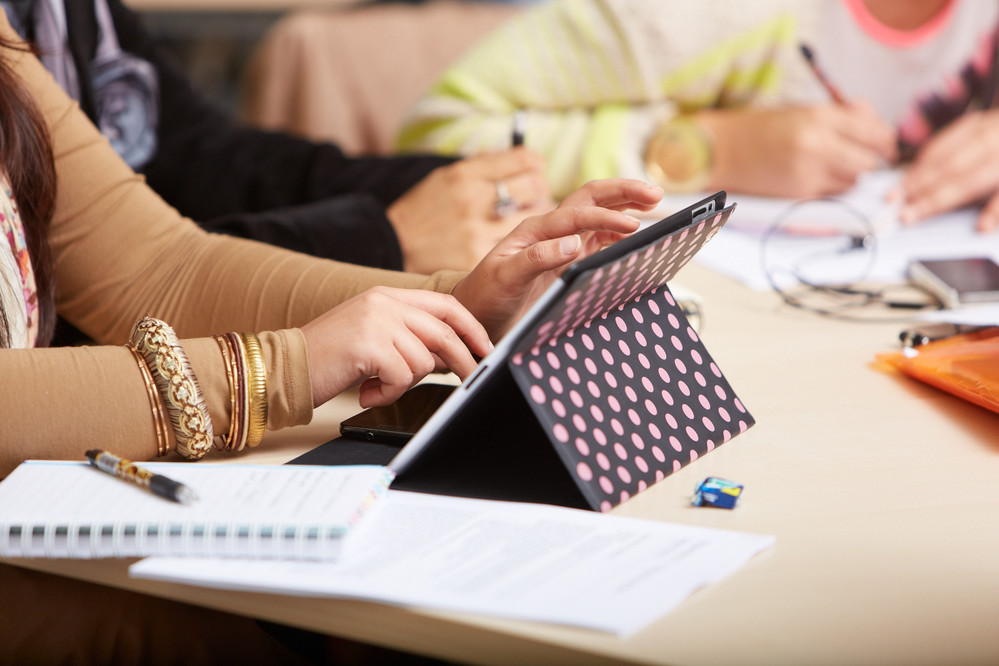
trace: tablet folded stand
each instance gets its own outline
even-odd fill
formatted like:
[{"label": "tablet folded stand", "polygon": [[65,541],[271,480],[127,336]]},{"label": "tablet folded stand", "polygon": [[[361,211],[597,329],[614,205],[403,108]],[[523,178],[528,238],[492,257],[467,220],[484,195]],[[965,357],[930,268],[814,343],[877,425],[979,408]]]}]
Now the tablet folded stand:
[{"label": "tablet folded stand", "polygon": [[517,346],[502,371],[490,373],[476,400],[467,402],[416,461],[400,474],[392,488],[489,498],[550,503],[606,511],[749,428],[755,422],[712,359],[665,284],[724,223],[728,211],[721,211],[675,234],[661,238],[618,259],[577,275],[556,307]]}]

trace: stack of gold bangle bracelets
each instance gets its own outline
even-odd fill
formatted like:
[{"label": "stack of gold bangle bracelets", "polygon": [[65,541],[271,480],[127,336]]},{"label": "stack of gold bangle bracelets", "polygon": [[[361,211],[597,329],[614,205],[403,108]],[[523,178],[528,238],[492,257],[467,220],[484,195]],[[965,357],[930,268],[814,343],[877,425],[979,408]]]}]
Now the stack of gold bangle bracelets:
[{"label": "stack of gold bangle bracelets", "polygon": [[216,447],[222,450],[241,450],[245,447],[255,447],[262,441],[267,425],[267,398],[266,373],[261,348],[257,337],[250,333],[229,333],[215,336],[225,362],[230,393],[230,427],[228,435],[216,437]]},{"label": "stack of gold bangle bracelets", "polygon": [[185,458],[196,460],[208,453],[213,445],[222,450],[240,450],[260,444],[266,431],[268,417],[266,371],[261,345],[257,337],[250,333],[228,333],[214,337],[219,346],[225,366],[230,396],[230,427],[226,434],[215,437],[207,405],[191,366],[172,328],[161,320],[145,317],[134,326],[127,346],[138,359],[152,407],[158,455],[166,455],[169,436],[161,400],[175,435],[177,452]]}]

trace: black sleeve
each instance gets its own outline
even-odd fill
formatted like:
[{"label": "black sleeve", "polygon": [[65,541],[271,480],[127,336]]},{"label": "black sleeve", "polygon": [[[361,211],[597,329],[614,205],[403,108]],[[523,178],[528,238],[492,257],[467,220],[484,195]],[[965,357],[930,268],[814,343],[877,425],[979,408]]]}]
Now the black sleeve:
[{"label": "black sleeve", "polygon": [[[395,250],[386,254],[399,254],[398,243],[383,210],[433,169],[455,161],[448,157],[424,156],[351,158],[333,144],[309,142],[282,134],[241,127],[197,93],[168,53],[147,34],[138,16],[116,0],[108,0],[122,49],[149,61],[157,71],[160,92],[158,146],[155,156],[142,170],[150,186],[181,213],[207,226],[246,237],[273,240],[282,219],[290,233],[324,246],[312,249],[310,253],[353,261],[351,246],[389,241]],[[341,217],[326,230],[315,219],[319,206],[302,215],[292,214],[298,207],[328,198],[361,194],[368,196],[349,196],[326,207]],[[270,219],[269,229],[257,229],[260,219]],[[309,229],[294,229],[308,217]],[[263,213],[267,216],[241,216],[247,213]]]},{"label": "black sleeve", "polygon": [[201,223],[202,227],[209,231],[253,239],[292,250],[322,257],[361,265],[398,270],[403,269],[403,256],[393,229],[385,220],[384,207],[370,195],[361,193],[337,196],[298,206],[251,212],[222,215]]}]

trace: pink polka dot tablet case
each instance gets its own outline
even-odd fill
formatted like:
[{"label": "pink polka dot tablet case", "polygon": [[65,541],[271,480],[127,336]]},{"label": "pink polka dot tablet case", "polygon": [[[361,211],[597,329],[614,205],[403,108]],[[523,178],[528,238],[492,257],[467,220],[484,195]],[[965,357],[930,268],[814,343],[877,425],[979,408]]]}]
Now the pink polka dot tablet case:
[{"label": "pink polka dot tablet case", "polygon": [[458,388],[389,465],[398,473],[393,487],[461,495],[559,504],[606,511],[750,427],[754,422],[695,333],[666,283],[727,220],[734,207],[724,208],[725,193],[720,192],[571,267],[484,361],[474,375]]}]

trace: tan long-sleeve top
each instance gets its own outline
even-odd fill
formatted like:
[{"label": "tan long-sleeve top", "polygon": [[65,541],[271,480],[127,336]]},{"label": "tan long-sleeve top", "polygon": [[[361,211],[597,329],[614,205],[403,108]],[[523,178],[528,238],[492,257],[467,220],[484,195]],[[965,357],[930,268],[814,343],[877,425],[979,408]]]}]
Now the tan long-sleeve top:
[{"label": "tan long-sleeve top", "polygon": [[[146,314],[165,320],[175,328],[205,395],[216,433],[228,430],[229,392],[220,349],[210,335],[231,331],[258,331],[267,367],[270,430],[309,422],[313,410],[305,339],[296,328],[344,300],[378,284],[449,292],[460,275],[448,272],[429,277],[363,268],[309,257],[250,241],[208,234],[170,208],[132,172],[32,55],[6,50],[1,55],[8,58],[41,109],[52,137],[59,189],[51,234],[58,313],[104,346],[22,350],[0,349],[0,478],[25,458],[81,458],[87,448],[105,448],[139,461],[156,455],[156,440],[149,398],[136,360],[124,346],[132,325]],[[6,38],[17,39],[1,11],[0,31]]]}]

